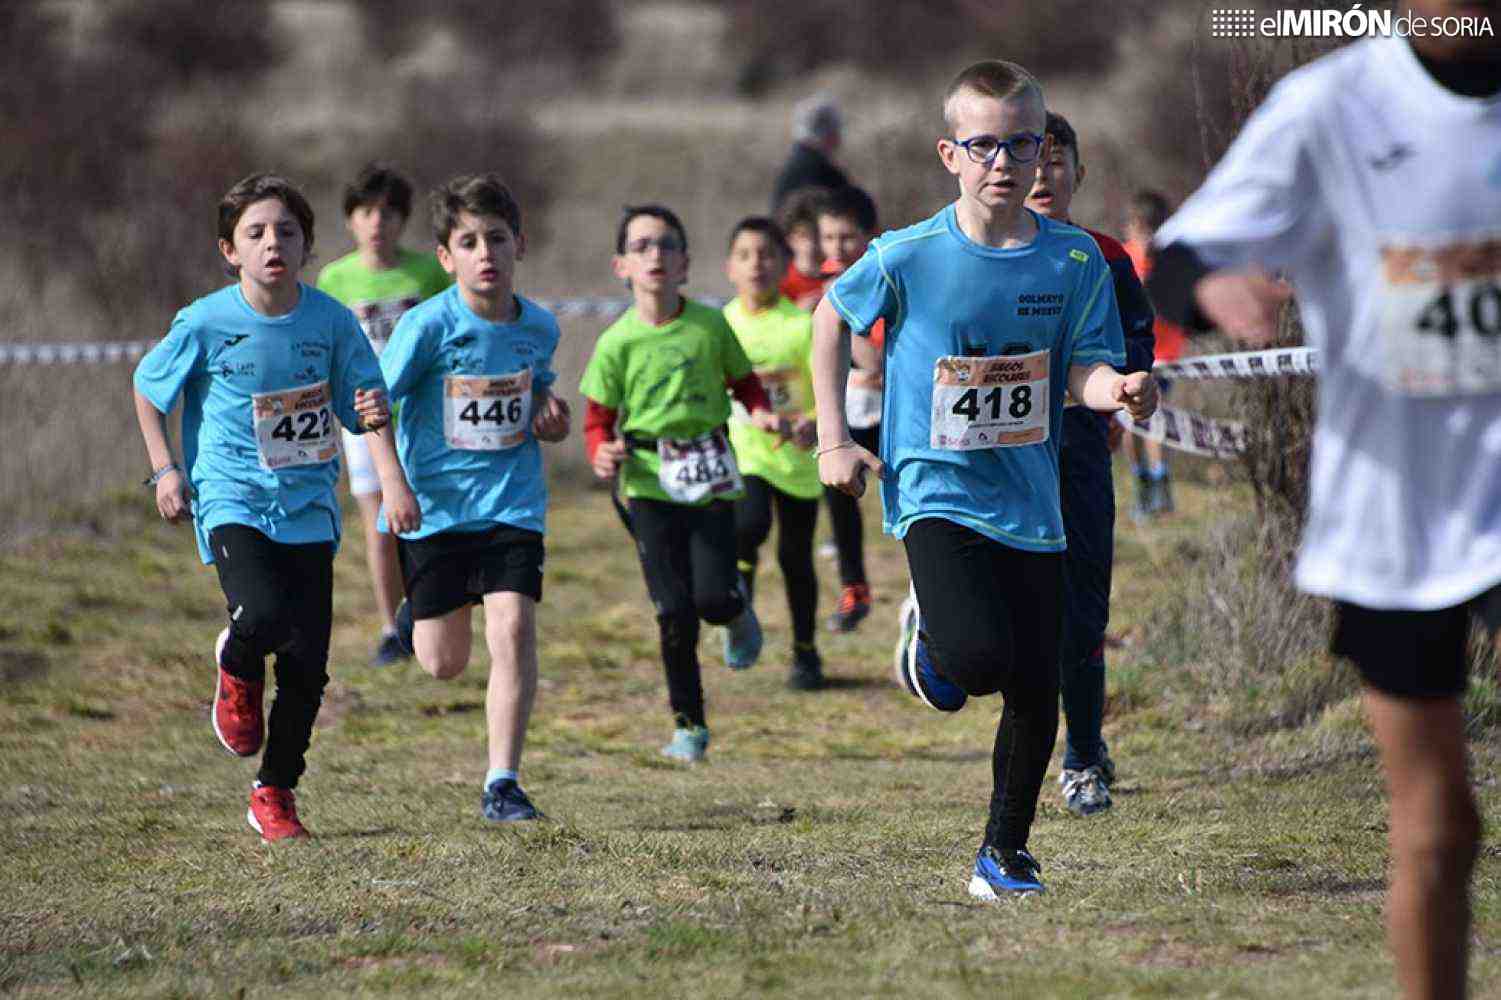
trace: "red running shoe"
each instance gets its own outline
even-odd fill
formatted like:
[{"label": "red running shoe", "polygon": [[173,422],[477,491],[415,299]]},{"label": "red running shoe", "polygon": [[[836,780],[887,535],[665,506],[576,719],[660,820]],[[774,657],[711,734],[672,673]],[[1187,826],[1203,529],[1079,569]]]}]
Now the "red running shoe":
[{"label": "red running shoe", "polygon": [[851,632],[871,611],[871,593],[868,584],[848,584],[843,587],[836,611],[830,620],[830,629],[840,632]]},{"label": "red running shoe", "polygon": [[249,825],[260,834],[265,842],[270,843],[287,839],[310,838],[311,834],[299,821],[296,810],[294,793],[289,789],[263,785],[252,787],[247,818]]},{"label": "red running shoe", "polygon": [[264,682],[245,681],[225,671],[220,663],[224,647],[229,637],[229,629],[225,628],[220,634],[216,643],[215,660],[217,676],[213,708],[211,715],[214,732],[223,746],[232,753],[244,757],[254,755],[262,746],[264,731],[262,706]]}]

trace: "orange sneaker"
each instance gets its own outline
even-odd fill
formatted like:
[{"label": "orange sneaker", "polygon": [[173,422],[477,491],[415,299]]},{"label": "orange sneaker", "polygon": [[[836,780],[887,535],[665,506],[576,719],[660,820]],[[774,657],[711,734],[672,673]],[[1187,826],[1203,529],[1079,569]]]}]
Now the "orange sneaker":
[{"label": "orange sneaker", "polygon": [[260,785],[252,788],[246,822],[268,843],[287,839],[310,838],[311,834],[300,822],[296,813],[295,796],[291,789]]},{"label": "orange sneaker", "polygon": [[836,611],[830,620],[830,629],[840,632],[851,632],[871,611],[871,593],[868,584],[848,584],[843,587]]},{"label": "orange sneaker", "polygon": [[214,732],[223,746],[232,753],[242,757],[254,755],[261,748],[264,731],[262,707],[264,683],[246,681],[226,672],[220,664],[224,647],[229,637],[229,629],[225,628],[220,634],[216,643],[215,660],[217,677],[213,708],[211,715]]}]

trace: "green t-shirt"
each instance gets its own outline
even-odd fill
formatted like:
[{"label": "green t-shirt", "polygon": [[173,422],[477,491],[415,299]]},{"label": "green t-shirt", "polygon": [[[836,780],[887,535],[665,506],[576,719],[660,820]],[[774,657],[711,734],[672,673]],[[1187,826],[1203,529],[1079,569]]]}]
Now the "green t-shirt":
[{"label": "green t-shirt", "polygon": [[[725,316],[762,383],[776,413],[794,419],[813,415],[814,407],[811,367],[812,317],[783,296],[771,307],[755,315],[748,312],[738,297],[724,307]],[[785,494],[805,499],[815,499],[823,492],[814,453],[751,425],[737,404],[736,417],[730,424],[730,437],[742,475],[758,476]]]},{"label": "green t-shirt", "polygon": [[[685,298],[683,311],[673,320],[659,327],[642,322],[633,306],[600,335],[581,382],[581,392],[590,399],[619,413],[618,431],[648,439],[693,439],[725,424],[731,411],[727,383],[745,377],[752,367],[725,318],[714,309]],[[626,497],[670,500],[658,481],[660,462],[656,450],[629,449],[621,474],[621,484]],[[703,499],[732,499],[739,493]]]},{"label": "green t-shirt", "polygon": [[423,253],[398,247],[398,263],[392,268],[374,272],[366,266],[356,251],[331,262],[322,269],[317,280],[317,287],[335,298],[353,311],[376,353],[380,354],[401,315],[413,306],[448,287],[452,280],[432,253]]}]

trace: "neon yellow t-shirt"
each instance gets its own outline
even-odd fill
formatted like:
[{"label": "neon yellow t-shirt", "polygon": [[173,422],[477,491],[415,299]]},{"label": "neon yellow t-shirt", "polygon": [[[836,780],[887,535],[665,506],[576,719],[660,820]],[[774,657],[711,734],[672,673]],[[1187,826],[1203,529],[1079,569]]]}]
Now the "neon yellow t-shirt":
[{"label": "neon yellow t-shirt", "polygon": [[[652,326],[642,321],[633,306],[600,335],[581,382],[581,392],[590,399],[619,413],[618,431],[646,439],[693,439],[725,424],[731,412],[727,383],[745,377],[752,368],[733,331],[719,311],[685,298],[683,311],[666,325]],[[660,462],[657,451],[641,448],[628,450],[621,472],[621,486],[626,497],[671,501],[658,479]],[[733,499],[740,493],[704,498],[697,506],[714,499]]]},{"label": "neon yellow t-shirt", "polygon": [[[774,305],[760,313],[750,314],[738,298],[724,306],[725,316],[762,383],[775,413],[794,419],[814,415],[814,400],[811,369],[812,317],[783,296]],[[730,437],[742,475],[757,476],[788,495],[813,500],[823,493],[814,453],[751,425],[738,405],[730,426]]]},{"label": "neon yellow t-shirt", "polygon": [[328,263],[319,274],[317,286],[353,311],[376,353],[380,354],[401,315],[413,306],[448,287],[452,280],[432,254],[399,248],[397,266],[376,272],[367,267],[356,251]]}]

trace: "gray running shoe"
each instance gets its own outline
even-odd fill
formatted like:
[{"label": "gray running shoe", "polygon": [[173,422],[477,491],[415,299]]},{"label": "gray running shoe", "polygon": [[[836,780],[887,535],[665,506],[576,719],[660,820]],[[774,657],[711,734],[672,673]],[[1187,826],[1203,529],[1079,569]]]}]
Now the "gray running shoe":
[{"label": "gray running shoe", "polygon": [[1085,817],[1109,810],[1112,806],[1112,801],[1100,766],[1091,766],[1082,770],[1064,769],[1059,776],[1064,802],[1069,811],[1078,816]]}]

